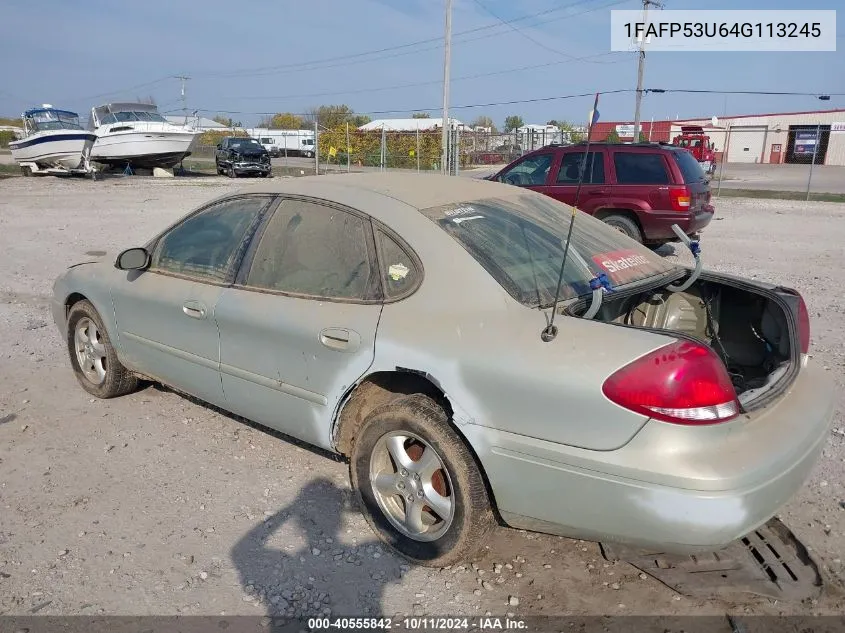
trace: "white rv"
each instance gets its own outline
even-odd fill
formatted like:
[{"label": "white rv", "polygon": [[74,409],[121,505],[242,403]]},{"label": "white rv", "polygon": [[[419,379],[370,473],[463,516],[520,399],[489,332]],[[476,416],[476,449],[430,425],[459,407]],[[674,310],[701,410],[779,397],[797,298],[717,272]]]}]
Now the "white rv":
[{"label": "white rv", "polygon": [[316,144],[315,139],[315,132],[311,130],[284,130],[260,128],[246,130],[250,136],[258,141],[273,157],[288,156],[300,156],[310,158],[314,156]]}]

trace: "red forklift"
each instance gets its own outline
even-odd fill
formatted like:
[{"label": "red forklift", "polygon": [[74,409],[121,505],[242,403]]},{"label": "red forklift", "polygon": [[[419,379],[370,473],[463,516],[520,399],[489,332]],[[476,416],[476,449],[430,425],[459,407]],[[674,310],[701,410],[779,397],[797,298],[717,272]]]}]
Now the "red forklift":
[{"label": "red forklift", "polygon": [[681,134],[675,137],[671,143],[675,146],[682,147],[691,152],[707,174],[712,176],[715,172],[716,168],[714,149],[714,145],[709,136],[705,134],[702,126],[681,126]]}]

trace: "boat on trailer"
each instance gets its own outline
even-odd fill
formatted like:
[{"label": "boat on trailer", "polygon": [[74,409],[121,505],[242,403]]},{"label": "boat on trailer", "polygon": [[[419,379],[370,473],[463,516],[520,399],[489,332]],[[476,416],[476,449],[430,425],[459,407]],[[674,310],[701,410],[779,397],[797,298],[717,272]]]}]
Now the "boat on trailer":
[{"label": "boat on trailer", "polygon": [[106,165],[128,169],[172,168],[190,154],[190,146],[199,132],[189,127],[172,124],[161,115],[155,105],[139,103],[111,103],[92,108],[89,126],[96,136],[90,160]]},{"label": "boat on trailer", "polygon": [[30,109],[22,114],[24,137],[9,144],[13,159],[18,162],[24,175],[43,174],[57,175],[68,174],[93,174],[90,164],[90,153],[96,139],[96,135],[82,128],[77,113],[56,108],[49,104],[44,104],[40,107]]}]

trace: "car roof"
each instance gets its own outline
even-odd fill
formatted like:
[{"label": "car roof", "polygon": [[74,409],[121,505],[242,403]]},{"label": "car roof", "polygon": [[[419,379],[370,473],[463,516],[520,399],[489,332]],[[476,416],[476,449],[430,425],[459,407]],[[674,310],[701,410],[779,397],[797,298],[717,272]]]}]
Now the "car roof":
[{"label": "car roof", "polygon": [[360,208],[360,201],[373,194],[398,201],[419,210],[439,206],[488,198],[509,198],[526,192],[518,188],[471,177],[449,176],[435,174],[375,173],[338,174],[300,177],[281,179],[241,189],[238,193],[268,193],[311,196],[327,199],[356,208]]}]

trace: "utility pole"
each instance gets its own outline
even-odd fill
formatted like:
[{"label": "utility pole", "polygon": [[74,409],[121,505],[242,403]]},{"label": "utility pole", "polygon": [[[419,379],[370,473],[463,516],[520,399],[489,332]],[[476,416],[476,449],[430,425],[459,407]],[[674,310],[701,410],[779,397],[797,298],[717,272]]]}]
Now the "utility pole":
[{"label": "utility pole", "polygon": [[448,145],[450,129],[449,120],[449,96],[450,78],[451,46],[452,26],[451,22],[452,14],[452,0],[445,0],[445,25],[444,48],[444,72],[443,95],[442,130],[442,140],[441,169],[443,174],[449,174],[448,167]]},{"label": "utility pole", "polygon": [[[644,32],[640,41],[639,48],[638,75],[635,102],[634,129],[633,143],[639,142],[641,112],[641,104],[643,92],[643,84],[645,61],[645,46],[647,38]],[[655,6],[662,9],[662,5],[653,0],[643,0],[643,22],[647,31],[648,27],[647,16],[649,6]]]},{"label": "utility pole", "polygon": [[192,79],[187,76],[174,76],[181,81],[181,99],[183,107],[183,112],[185,116],[185,121],[187,124],[187,118],[186,95],[186,81]]}]

